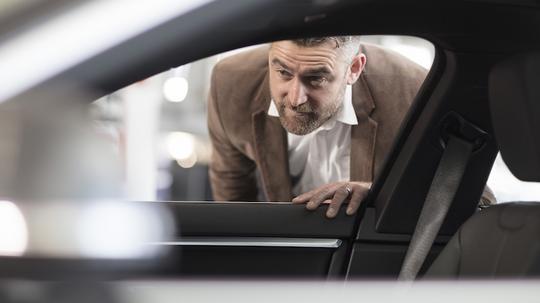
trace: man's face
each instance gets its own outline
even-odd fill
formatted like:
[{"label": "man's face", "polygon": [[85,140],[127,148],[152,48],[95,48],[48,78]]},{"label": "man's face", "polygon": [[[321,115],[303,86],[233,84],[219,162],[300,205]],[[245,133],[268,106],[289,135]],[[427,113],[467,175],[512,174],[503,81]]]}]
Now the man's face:
[{"label": "man's face", "polygon": [[297,45],[290,41],[273,42],[269,55],[270,91],[279,113],[281,123],[288,132],[299,135],[305,135],[316,129],[337,113],[341,106],[346,85],[349,82],[351,59],[342,48],[335,48],[335,44],[331,41],[315,46],[306,47]]}]

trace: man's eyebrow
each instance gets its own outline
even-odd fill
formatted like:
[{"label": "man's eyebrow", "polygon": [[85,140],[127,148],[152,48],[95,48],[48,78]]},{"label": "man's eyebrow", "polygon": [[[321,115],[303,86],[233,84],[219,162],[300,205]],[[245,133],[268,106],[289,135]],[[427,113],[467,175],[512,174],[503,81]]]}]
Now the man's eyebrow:
[{"label": "man's eyebrow", "polygon": [[273,58],[271,62],[274,65],[278,65],[285,69],[289,70],[290,69],[287,65],[277,58]]},{"label": "man's eyebrow", "polygon": [[323,66],[324,67],[320,67],[307,69],[304,71],[304,74],[311,75],[319,75],[324,76],[331,75],[332,73],[328,68]]}]

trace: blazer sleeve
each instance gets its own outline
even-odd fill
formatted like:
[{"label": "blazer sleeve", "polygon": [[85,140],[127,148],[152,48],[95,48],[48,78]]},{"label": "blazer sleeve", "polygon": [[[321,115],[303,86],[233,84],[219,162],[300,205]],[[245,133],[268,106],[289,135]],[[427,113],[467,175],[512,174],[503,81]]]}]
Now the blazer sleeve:
[{"label": "blazer sleeve", "polygon": [[[235,119],[235,115],[240,115],[245,113],[224,113],[220,111],[220,106],[225,109],[230,108],[225,102],[233,102],[220,94],[218,81],[220,72],[218,64],[214,69],[212,73],[210,90],[208,102],[208,125],[209,133],[212,145],[212,153],[209,168],[210,181],[214,200],[219,201],[256,201],[258,192],[255,172],[256,164],[232,143],[235,133],[228,134],[223,122],[225,118]],[[221,96],[225,100],[219,100]]]}]

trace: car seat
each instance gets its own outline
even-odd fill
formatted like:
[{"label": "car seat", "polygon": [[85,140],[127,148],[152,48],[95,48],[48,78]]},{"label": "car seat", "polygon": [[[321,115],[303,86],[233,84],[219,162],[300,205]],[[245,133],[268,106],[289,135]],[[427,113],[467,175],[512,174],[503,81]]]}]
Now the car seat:
[{"label": "car seat", "polygon": [[[443,278],[469,279],[474,278],[515,278],[540,276],[540,202],[512,202],[497,205],[478,212],[463,224],[425,274],[424,279]],[[527,53],[514,56],[496,65],[489,74],[489,87],[490,109],[494,131],[502,157],[513,174],[520,179],[526,181],[540,181],[540,53]]]}]

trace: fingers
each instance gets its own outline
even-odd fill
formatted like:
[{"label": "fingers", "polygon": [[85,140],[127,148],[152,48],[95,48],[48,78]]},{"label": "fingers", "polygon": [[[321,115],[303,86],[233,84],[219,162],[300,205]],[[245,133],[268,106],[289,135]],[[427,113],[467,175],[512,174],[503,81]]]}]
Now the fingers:
[{"label": "fingers", "polygon": [[291,201],[296,204],[306,203],[306,209],[310,210],[314,210],[324,203],[330,203],[325,216],[332,218],[336,217],[343,203],[349,203],[346,212],[347,215],[352,215],[357,212],[362,202],[368,194],[371,183],[367,182],[337,182],[322,186],[318,188],[298,196]]},{"label": "fingers", "polygon": [[334,195],[335,191],[335,185],[331,186],[324,186],[317,191],[317,192],[313,194],[309,201],[306,205],[307,210],[314,210],[316,209],[323,203],[328,199],[332,199]]},{"label": "fingers", "polygon": [[352,191],[352,188],[347,184],[345,184],[341,186],[336,190],[335,191],[332,200],[327,210],[326,215],[328,218],[335,218],[340,208],[344,201],[348,198]]},{"label": "fingers", "polygon": [[333,194],[333,187],[335,187],[335,184],[329,184],[325,185],[298,196],[291,201],[295,204],[307,203],[305,208],[312,210],[316,209],[317,207],[327,199],[332,198]]},{"label": "fingers", "polygon": [[348,207],[347,206],[346,214],[348,215],[352,215],[356,213],[360,206],[362,202],[366,197],[368,193],[371,186],[371,183],[361,182],[359,182],[355,184],[355,185],[352,192]]},{"label": "fingers", "polygon": [[321,188],[317,188],[306,193],[300,195],[294,198],[293,198],[292,202],[295,204],[299,204],[308,202],[309,200],[321,190]]}]

